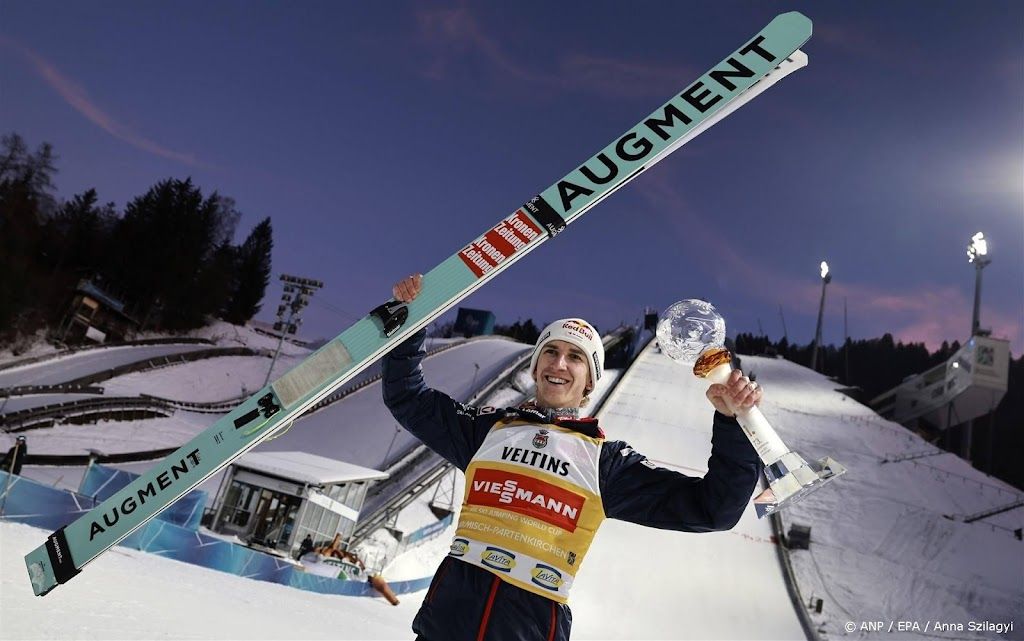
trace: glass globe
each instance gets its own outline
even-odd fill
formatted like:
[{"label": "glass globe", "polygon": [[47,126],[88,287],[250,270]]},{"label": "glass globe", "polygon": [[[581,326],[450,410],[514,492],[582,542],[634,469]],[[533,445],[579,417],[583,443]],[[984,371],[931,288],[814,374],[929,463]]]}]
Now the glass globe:
[{"label": "glass globe", "polygon": [[661,349],[673,359],[685,365],[693,365],[704,350],[710,347],[720,347],[724,345],[725,333],[725,321],[711,303],[697,299],[687,299],[674,304],[663,312],[657,326],[656,333]]}]

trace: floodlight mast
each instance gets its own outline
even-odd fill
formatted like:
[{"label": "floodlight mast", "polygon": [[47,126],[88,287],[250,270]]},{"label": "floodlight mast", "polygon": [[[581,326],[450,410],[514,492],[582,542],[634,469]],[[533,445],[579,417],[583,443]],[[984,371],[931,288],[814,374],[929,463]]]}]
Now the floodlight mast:
[{"label": "floodlight mast", "polygon": [[825,292],[827,284],[831,281],[832,276],[829,270],[829,267],[826,261],[822,261],[820,265],[820,271],[822,282],[822,290],[819,308],[815,338],[812,352],[811,365],[812,369],[818,372],[818,353],[822,338],[822,334],[823,312],[825,300]]},{"label": "floodlight mast", "polygon": [[[982,269],[992,262],[988,255],[988,245],[983,233],[979,231],[971,237],[971,241],[966,249],[969,262],[975,266],[975,286],[970,340],[974,341],[974,337],[983,333],[980,327],[980,301],[982,285]],[[961,457],[968,462],[972,461],[973,438],[973,418],[965,423],[961,443]]]},{"label": "floodlight mast", "polygon": [[319,289],[323,287],[323,281],[282,274],[279,279],[285,283],[280,304],[277,311],[277,321],[274,325],[275,331],[280,331],[278,343],[270,365],[263,385],[266,386],[269,382],[274,367],[281,350],[284,338],[286,333],[296,334],[298,326],[303,322],[300,316],[301,312],[309,303],[309,298]]},{"label": "floodlight mast", "polygon": [[992,262],[988,255],[988,250],[987,241],[981,231],[971,237],[971,241],[967,248],[968,261],[975,266],[976,275],[973,312],[972,316],[971,337],[977,335],[980,329],[980,302],[982,278],[982,269]]}]

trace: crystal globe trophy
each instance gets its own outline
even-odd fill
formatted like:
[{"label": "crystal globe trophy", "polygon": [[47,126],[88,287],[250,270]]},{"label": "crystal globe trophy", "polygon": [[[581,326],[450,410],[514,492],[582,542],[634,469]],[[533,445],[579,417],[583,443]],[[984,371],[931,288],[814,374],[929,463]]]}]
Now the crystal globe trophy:
[{"label": "crystal globe trophy", "polygon": [[[845,473],[846,468],[828,456],[810,464],[800,455],[787,447],[757,407],[737,410],[727,397],[724,401],[734,412],[739,423],[764,464],[768,487],[754,499],[755,510],[759,519],[795,503],[820,487]],[[656,334],[662,351],[679,363],[693,367],[694,374],[713,383],[725,384],[732,370],[731,364],[732,354],[724,347],[725,325],[723,318],[709,302],[690,298],[676,303],[664,312],[657,326]]]}]

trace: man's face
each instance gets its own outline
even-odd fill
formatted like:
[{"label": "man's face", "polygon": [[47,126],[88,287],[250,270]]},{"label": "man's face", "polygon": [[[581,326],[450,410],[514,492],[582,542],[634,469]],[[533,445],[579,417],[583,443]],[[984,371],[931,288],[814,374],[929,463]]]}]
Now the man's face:
[{"label": "man's face", "polygon": [[538,406],[548,408],[579,407],[590,386],[587,356],[581,349],[565,341],[555,340],[546,344],[541,351],[534,374],[537,385],[536,400]]}]

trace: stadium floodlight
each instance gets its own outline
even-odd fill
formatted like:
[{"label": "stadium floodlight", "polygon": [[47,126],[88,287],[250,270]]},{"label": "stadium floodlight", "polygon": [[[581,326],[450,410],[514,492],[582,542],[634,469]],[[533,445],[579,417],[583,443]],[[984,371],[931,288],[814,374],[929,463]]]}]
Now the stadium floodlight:
[{"label": "stadium floodlight", "polygon": [[825,289],[827,285],[831,281],[832,277],[828,264],[825,260],[820,263],[820,271],[822,282],[822,289],[814,343],[812,351],[811,366],[816,372],[818,369],[818,353],[822,338],[823,311],[825,302]]},{"label": "stadium floodlight", "polygon": [[285,334],[296,334],[298,329],[302,322],[300,316],[301,312],[309,303],[309,299],[318,289],[323,287],[323,281],[282,274],[279,279],[284,283],[281,303],[278,307],[276,321],[273,325],[275,331],[279,332],[279,340],[264,382],[264,387],[268,384],[274,367],[281,350]]},{"label": "stadium floodlight", "polygon": [[983,263],[987,264],[990,260],[985,258],[988,253],[987,241],[984,237],[983,232],[978,232],[971,238],[971,242],[967,248],[967,252],[969,263]]},{"label": "stadium floodlight", "polygon": [[980,331],[980,302],[982,278],[982,269],[992,262],[988,255],[988,245],[983,233],[980,231],[973,235],[967,249],[968,261],[975,266],[976,274],[974,304],[972,317],[971,336],[975,336]]}]

